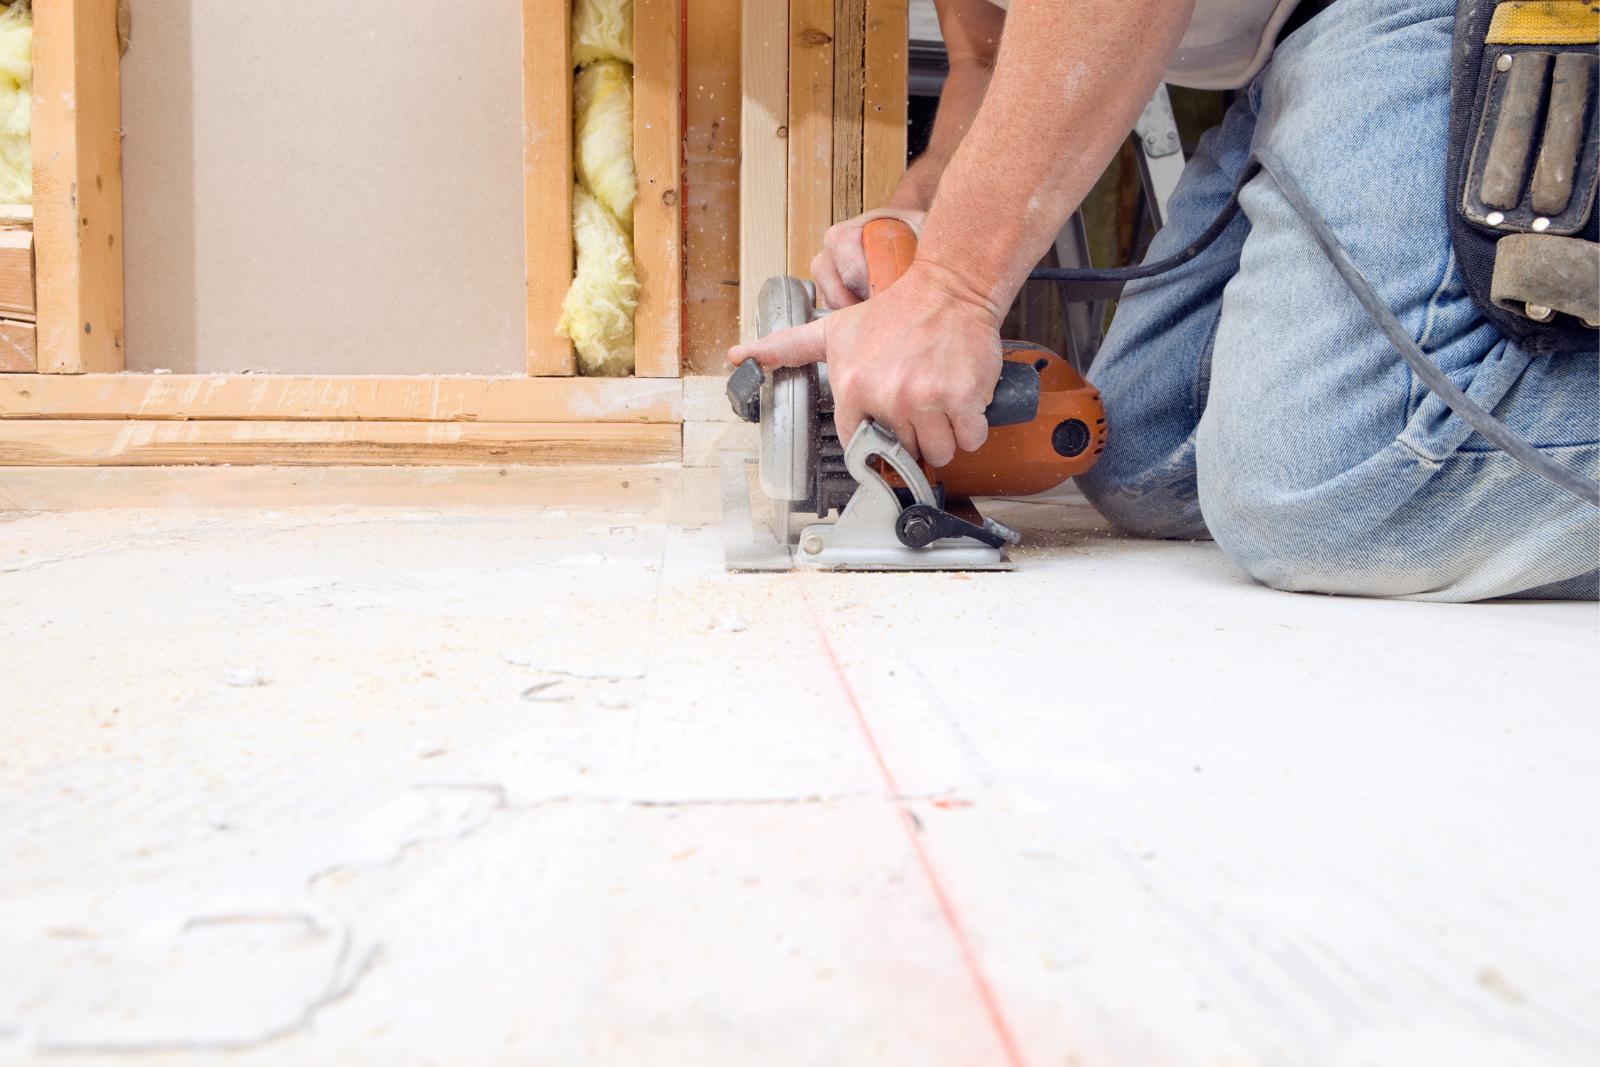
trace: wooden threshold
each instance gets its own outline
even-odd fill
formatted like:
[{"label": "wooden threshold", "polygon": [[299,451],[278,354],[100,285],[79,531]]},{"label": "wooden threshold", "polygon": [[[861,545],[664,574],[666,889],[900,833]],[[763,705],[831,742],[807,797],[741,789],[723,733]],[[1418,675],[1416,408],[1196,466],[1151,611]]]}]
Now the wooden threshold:
[{"label": "wooden threshold", "polygon": [[681,453],[681,427],[675,423],[547,423],[101,420],[66,419],[8,419],[0,422],[0,466],[107,466],[258,465],[287,466],[350,465],[543,465],[677,462]]},{"label": "wooden threshold", "polygon": [[639,379],[489,377],[86,374],[69,376],[0,376],[0,420],[172,420],[460,423],[676,423],[681,417],[681,385],[674,379]]}]

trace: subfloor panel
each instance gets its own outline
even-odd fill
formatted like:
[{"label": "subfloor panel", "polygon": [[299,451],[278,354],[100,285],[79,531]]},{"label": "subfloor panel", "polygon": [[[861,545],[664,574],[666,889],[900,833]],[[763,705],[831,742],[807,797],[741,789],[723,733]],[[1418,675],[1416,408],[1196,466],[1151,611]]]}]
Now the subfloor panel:
[{"label": "subfloor panel", "polygon": [[[714,472],[627,471],[394,474],[232,472],[218,472],[186,507],[0,513],[0,1063],[823,1065],[1570,1065],[1593,1055],[1600,979],[1600,666],[1594,605],[1507,603],[1467,607],[1284,595],[1251,584],[1212,545],[1138,542],[1107,535],[1085,504],[1011,506],[1027,540],[1009,574],[724,574]],[[75,473],[106,501],[174,499],[184,472]],[[40,473],[4,474],[9,501],[38,505],[50,496]]]}]

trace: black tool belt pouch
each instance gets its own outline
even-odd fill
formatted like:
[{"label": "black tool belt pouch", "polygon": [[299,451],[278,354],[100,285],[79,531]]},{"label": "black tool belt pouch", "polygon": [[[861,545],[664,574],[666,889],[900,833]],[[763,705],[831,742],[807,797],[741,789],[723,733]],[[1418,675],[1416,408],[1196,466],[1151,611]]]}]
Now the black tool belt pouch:
[{"label": "black tool belt pouch", "polygon": [[1600,112],[1596,102],[1600,4],[1597,0],[1492,3],[1487,0],[1458,0],[1454,37],[1447,191],[1452,244],[1472,298],[1501,332],[1535,354],[1596,351],[1600,311],[1600,222],[1595,209],[1600,173]]}]

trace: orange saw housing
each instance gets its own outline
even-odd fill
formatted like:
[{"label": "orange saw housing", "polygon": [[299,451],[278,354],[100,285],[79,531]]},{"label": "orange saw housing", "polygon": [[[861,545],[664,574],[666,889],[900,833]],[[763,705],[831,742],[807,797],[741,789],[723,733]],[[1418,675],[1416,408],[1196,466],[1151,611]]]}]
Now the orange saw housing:
[{"label": "orange saw housing", "polygon": [[[957,452],[955,460],[941,467],[922,465],[931,482],[941,484],[948,494],[970,497],[1024,496],[1046,491],[1093,467],[1106,445],[1106,417],[1100,394],[1060,355],[1044,347],[1023,342],[1004,341],[1003,359],[1032,365],[1040,376],[1040,397],[1035,417],[1024,423],[990,427],[986,441],[977,452]],[[909,226],[900,220],[887,218],[868,221],[863,232],[870,295],[876,295],[904,274],[915,258],[916,236]]]}]

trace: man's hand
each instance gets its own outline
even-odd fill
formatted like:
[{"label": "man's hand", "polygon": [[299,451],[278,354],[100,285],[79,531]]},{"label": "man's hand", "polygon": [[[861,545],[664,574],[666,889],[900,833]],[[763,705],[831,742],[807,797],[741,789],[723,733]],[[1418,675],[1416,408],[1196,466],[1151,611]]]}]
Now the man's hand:
[{"label": "man's hand", "polygon": [[865,255],[863,247],[863,231],[866,223],[878,218],[895,218],[904,222],[919,234],[927,211],[911,208],[891,207],[866,212],[856,217],[833,225],[825,233],[822,249],[811,262],[811,272],[822,306],[832,309],[841,309],[862,302],[868,296],[868,281]]},{"label": "man's hand", "polygon": [[827,361],[839,439],[846,444],[863,418],[873,418],[892,430],[911,454],[939,467],[954,459],[957,448],[975,452],[988,436],[984,410],[990,402],[1003,365],[996,312],[957,285],[946,284],[937,272],[914,264],[907,274],[871,300],[835,311],[816,322],[772,334],[729,351],[732,363],[754,358],[766,369]]}]

